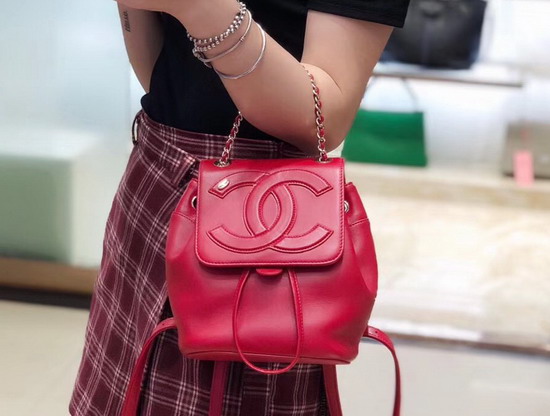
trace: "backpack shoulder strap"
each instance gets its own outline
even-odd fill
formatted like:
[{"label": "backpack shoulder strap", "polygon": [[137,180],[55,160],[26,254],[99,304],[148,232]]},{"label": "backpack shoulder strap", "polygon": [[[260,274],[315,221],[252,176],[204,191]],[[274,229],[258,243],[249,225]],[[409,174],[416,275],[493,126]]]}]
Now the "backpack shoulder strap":
[{"label": "backpack shoulder strap", "polygon": [[[149,353],[157,337],[167,330],[177,329],[175,318],[168,318],[158,324],[144,345],[132,372],[126,393],[121,416],[137,416],[142,380]],[[215,416],[221,414],[224,393],[229,363],[225,361],[215,361],[212,382],[210,407],[209,416]],[[401,389],[400,382],[400,371],[398,359],[391,339],[382,331],[369,326],[363,336],[378,341],[388,348],[392,354],[395,366],[395,380],[396,386],[395,391],[393,416],[400,416]],[[335,365],[323,365],[324,381],[330,416],[342,416],[341,406],[338,389],[336,367]]]},{"label": "backpack shoulder strap", "polygon": [[155,339],[164,332],[168,330],[177,328],[174,318],[168,318],[159,323],[154,329],[152,333],[146,341],[134,366],[126,392],[121,416],[136,416],[137,414],[140,396],[141,386],[145,368],[149,354],[151,348],[154,344]]},{"label": "backpack shoulder strap", "polygon": [[218,416],[222,415],[223,407],[223,399],[228,375],[229,361],[215,361],[214,366],[212,382],[211,386],[210,399],[209,416]]},{"label": "backpack shoulder strap", "polygon": [[[393,416],[400,416],[401,392],[400,368],[394,346],[389,336],[379,329],[369,326],[363,335],[363,336],[374,340],[382,344],[390,350],[394,361],[395,375],[395,386],[394,403]],[[331,416],[342,416],[342,412],[338,389],[336,366],[334,365],[323,365],[323,371],[325,388],[329,411]]]},{"label": "backpack shoulder strap", "polygon": [[[141,352],[134,366],[126,392],[122,409],[121,416],[137,416],[141,390],[141,386],[145,368],[151,348],[154,344],[155,339],[166,331],[172,329],[177,329],[175,319],[172,317],[161,321],[154,329],[142,348]],[[222,415],[223,396],[226,383],[229,363],[226,361],[215,361],[212,379],[211,390],[212,399],[210,402],[209,416],[213,416]]]}]

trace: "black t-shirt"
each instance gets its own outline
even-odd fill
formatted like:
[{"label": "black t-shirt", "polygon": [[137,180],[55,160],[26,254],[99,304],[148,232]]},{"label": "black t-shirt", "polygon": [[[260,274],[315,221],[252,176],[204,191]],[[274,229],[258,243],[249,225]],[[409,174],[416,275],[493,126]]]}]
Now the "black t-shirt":
[{"label": "black t-shirt", "polygon": [[[153,120],[180,129],[204,133],[228,135],[238,111],[236,107],[218,75],[212,69],[207,67],[192,54],[193,42],[187,38],[185,28],[176,18],[166,13],[161,13],[164,36],[163,47],[153,69],[149,91],[141,99],[142,108]],[[307,12],[310,9],[399,27],[403,26],[408,6],[409,0],[246,0],[245,2],[253,17],[265,31],[300,62],[302,56]],[[238,133],[240,137],[276,140],[280,140],[258,129],[243,119]]]}]

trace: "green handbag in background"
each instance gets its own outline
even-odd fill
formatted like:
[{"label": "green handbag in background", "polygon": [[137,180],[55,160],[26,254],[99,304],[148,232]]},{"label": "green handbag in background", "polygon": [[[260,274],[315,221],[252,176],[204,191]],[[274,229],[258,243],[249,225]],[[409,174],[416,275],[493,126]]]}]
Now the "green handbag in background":
[{"label": "green handbag in background", "polygon": [[[349,161],[383,164],[414,166],[427,166],[427,161],[424,133],[424,113],[417,110],[407,112],[401,111],[383,111],[360,108],[357,114],[351,129],[345,139],[342,151],[342,157]],[[415,104],[418,108],[415,95],[406,84],[408,90]]]}]

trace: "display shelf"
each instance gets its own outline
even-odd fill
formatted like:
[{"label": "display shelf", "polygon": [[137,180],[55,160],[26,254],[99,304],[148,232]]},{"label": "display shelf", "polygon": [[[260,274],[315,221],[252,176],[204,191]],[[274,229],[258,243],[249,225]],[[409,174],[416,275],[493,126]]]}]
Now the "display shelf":
[{"label": "display shelf", "polygon": [[98,268],[85,268],[54,262],[29,259],[23,259],[3,257],[0,256],[0,286],[23,289],[39,290],[89,295],[93,292],[93,286],[98,273]]},{"label": "display shelf", "polygon": [[550,180],[538,179],[530,186],[519,186],[512,177],[502,175],[494,166],[481,164],[459,165],[442,165],[432,164],[424,168],[363,163],[346,161],[346,177],[366,192],[390,196],[477,203],[531,209],[550,210]]},{"label": "display shelf", "polygon": [[468,69],[438,69],[423,67],[419,65],[408,64],[393,62],[379,62],[374,69],[373,76],[397,78],[404,78],[431,81],[435,81],[452,82],[514,88],[523,88],[525,75],[520,69],[511,66],[500,64],[477,63]]}]

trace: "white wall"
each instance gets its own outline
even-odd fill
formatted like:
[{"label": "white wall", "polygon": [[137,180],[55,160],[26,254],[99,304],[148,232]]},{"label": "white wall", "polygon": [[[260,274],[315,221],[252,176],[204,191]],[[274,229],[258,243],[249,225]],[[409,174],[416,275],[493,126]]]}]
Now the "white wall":
[{"label": "white wall", "polygon": [[[107,215],[131,148],[131,121],[135,112],[130,99],[131,72],[123,40],[116,1],[56,0],[40,1],[30,0],[20,0],[12,2],[3,2],[0,14],[0,142],[0,148],[10,148],[21,157],[23,167],[48,159],[48,164],[68,163],[68,187],[64,186],[56,199],[71,207],[70,215],[64,219],[63,228],[57,231],[57,237],[67,239],[68,250],[59,260],[75,265],[93,267],[99,265],[102,250],[101,246]],[[30,215],[42,215],[44,222],[53,221],[40,211],[41,198],[21,189],[21,210],[28,210]],[[66,157],[67,149],[86,149],[73,152],[74,156]],[[42,149],[39,155],[32,151],[31,146]],[[4,183],[10,186],[9,176]],[[5,242],[10,237],[3,235]],[[43,174],[52,174],[53,170]]]},{"label": "white wall", "polygon": [[0,48],[1,53],[0,76],[1,87],[0,102],[0,125],[26,125],[33,124],[43,127],[75,127],[98,133],[114,141],[122,140],[129,120],[129,63],[125,52],[116,4],[112,1],[56,0],[43,1],[19,0],[15,2],[3,2],[0,17]]}]

